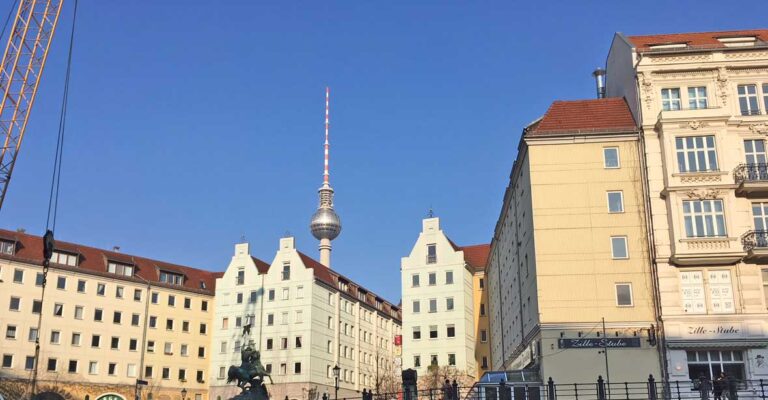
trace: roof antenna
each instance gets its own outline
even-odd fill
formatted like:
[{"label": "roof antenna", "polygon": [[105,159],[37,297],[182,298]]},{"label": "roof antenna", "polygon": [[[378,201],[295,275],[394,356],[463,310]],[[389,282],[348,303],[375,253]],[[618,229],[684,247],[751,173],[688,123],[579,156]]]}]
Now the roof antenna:
[{"label": "roof antenna", "polygon": [[429,218],[433,218],[434,216],[434,212],[432,206],[430,205],[427,216]]},{"label": "roof antenna", "polygon": [[240,242],[238,243],[246,243],[247,241],[247,239],[245,235],[243,233],[240,238]]}]

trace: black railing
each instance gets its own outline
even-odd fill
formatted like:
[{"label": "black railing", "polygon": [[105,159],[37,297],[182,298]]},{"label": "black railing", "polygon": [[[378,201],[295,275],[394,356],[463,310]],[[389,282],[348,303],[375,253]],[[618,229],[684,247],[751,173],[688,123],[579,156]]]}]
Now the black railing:
[{"label": "black railing", "polygon": [[734,170],[733,174],[735,183],[740,184],[747,182],[768,182],[768,164],[764,163],[752,163],[748,164],[744,163],[737,166]]},{"label": "black railing", "polygon": [[743,109],[741,111],[741,115],[744,116],[759,115],[761,114],[761,110],[759,109],[753,109],[749,110]]},{"label": "black railing", "polygon": [[741,236],[741,240],[744,251],[748,251],[752,250],[756,248],[768,248],[768,231],[757,230],[753,231],[750,231]]}]

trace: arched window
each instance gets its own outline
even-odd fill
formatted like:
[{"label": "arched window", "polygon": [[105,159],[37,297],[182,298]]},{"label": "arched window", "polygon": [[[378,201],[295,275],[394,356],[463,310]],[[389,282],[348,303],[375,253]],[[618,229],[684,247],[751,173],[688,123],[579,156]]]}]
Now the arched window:
[{"label": "arched window", "polygon": [[97,400],[125,400],[122,396],[114,394],[104,394],[97,398]]}]

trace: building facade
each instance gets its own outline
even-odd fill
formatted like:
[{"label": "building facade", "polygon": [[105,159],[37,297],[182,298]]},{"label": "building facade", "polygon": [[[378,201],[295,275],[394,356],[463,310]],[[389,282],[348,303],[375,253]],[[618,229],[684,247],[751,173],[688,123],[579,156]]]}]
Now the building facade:
[{"label": "building facade", "polygon": [[[212,361],[210,374],[213,378],[211,397],[227,399],[240,390],[225,381],[228,366],[239,364],[241,346],[249,345],[260,351],[262,363],[270,374],[274,383],[268,387],[272,398],[317,399],[325,393],[334,396],[334,367],[339,366],[339,397],[359,397],[363,389],[378,391],[391,388],[401,370],[395,364],[395,337],[400,334],[400,313],[397,307],[297,250],[292,236],[281,239],[276,255],[269,264],[252,257],[247,243],[237,244],[231,261],[222,277],[217,279]],[[247,325],[250,332],[243,331]]]},{"label": "building facade", "polygon": [[654,334],[655,316],[653,282],[648,254],[648,246],[638,133],[628,105],[621,99],[598,99],[554,102],[544,116],[527,127],[523,132],[492,242],[486,273],[489,309],[492,368],[496,370],[532,369],[544,380],[551,377],[558,383],[595,381],[599,375],[612,381],[635,381],[659,375],[660,365]]},{"label": "building facade", "polygon": [[441,231],[439,218],[428,218],[423,220],[423,229],[409,255],[402,258],[401,267],[403,322],[403,368],[414,368],[420,376],[427,375],[429,366],[452,367],[474,379],[479,378],[483,370],[483,359],[488,369],[488,327],[484,290],[484,269],[489,245],[458,247]]},{"label": "building facade", "polygon": [[768,368],[763,362],[768,356],[767,270],[768,238],[766,223],[768,212],[768,176],[766,169],[765,139],[768,127],[768,30],[638,36],[615,35],[607,61],[607,96],[626,98],[641,127],[653,228],[651,255],[658,277],[660,316],[664,327],[666,368],[669,378],[675,380],[697,379],[701,375],[712,377],[723,371],[738,379],[765,379],[768,375]]},{"label": "building facade", "polygon": [[[178,398],[182,389],[186,389],[190,400],[208,400],[209,328],[213,313],[214,273],[126,254],[57,241],[48,275],[44,301],[40,303],[43,278],[42,259],[43,252],[42,237],[0,229],[0,304],[4,308],[0,320],[2,365],[0,369],[0,394],[7,399],[21,398],[31,392],[31,379],[35,365],[35,339],[40,338],[37,393],[52,392],[68,398],[91,399],[135,399],[137,378],[149,383],[140,387],[142,399],[168,400]],[[38,317],[42,318],[38,332]]]}]

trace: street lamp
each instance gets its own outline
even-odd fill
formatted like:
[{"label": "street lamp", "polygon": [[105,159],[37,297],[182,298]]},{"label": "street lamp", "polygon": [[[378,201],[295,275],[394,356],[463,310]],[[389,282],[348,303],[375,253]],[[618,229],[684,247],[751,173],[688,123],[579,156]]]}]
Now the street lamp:
[{"label": "street lamp", "polygon": [[186,389],[184,388],[182,388],[181,392],[182,400],[186,400],[187,393],[188,393]]},{"label": "street lamp", "polygon": [[340,368],[337,364],[333,369],[333,373],[335,380],[335,396],[334,400],[338,400],[339,380]]}]

